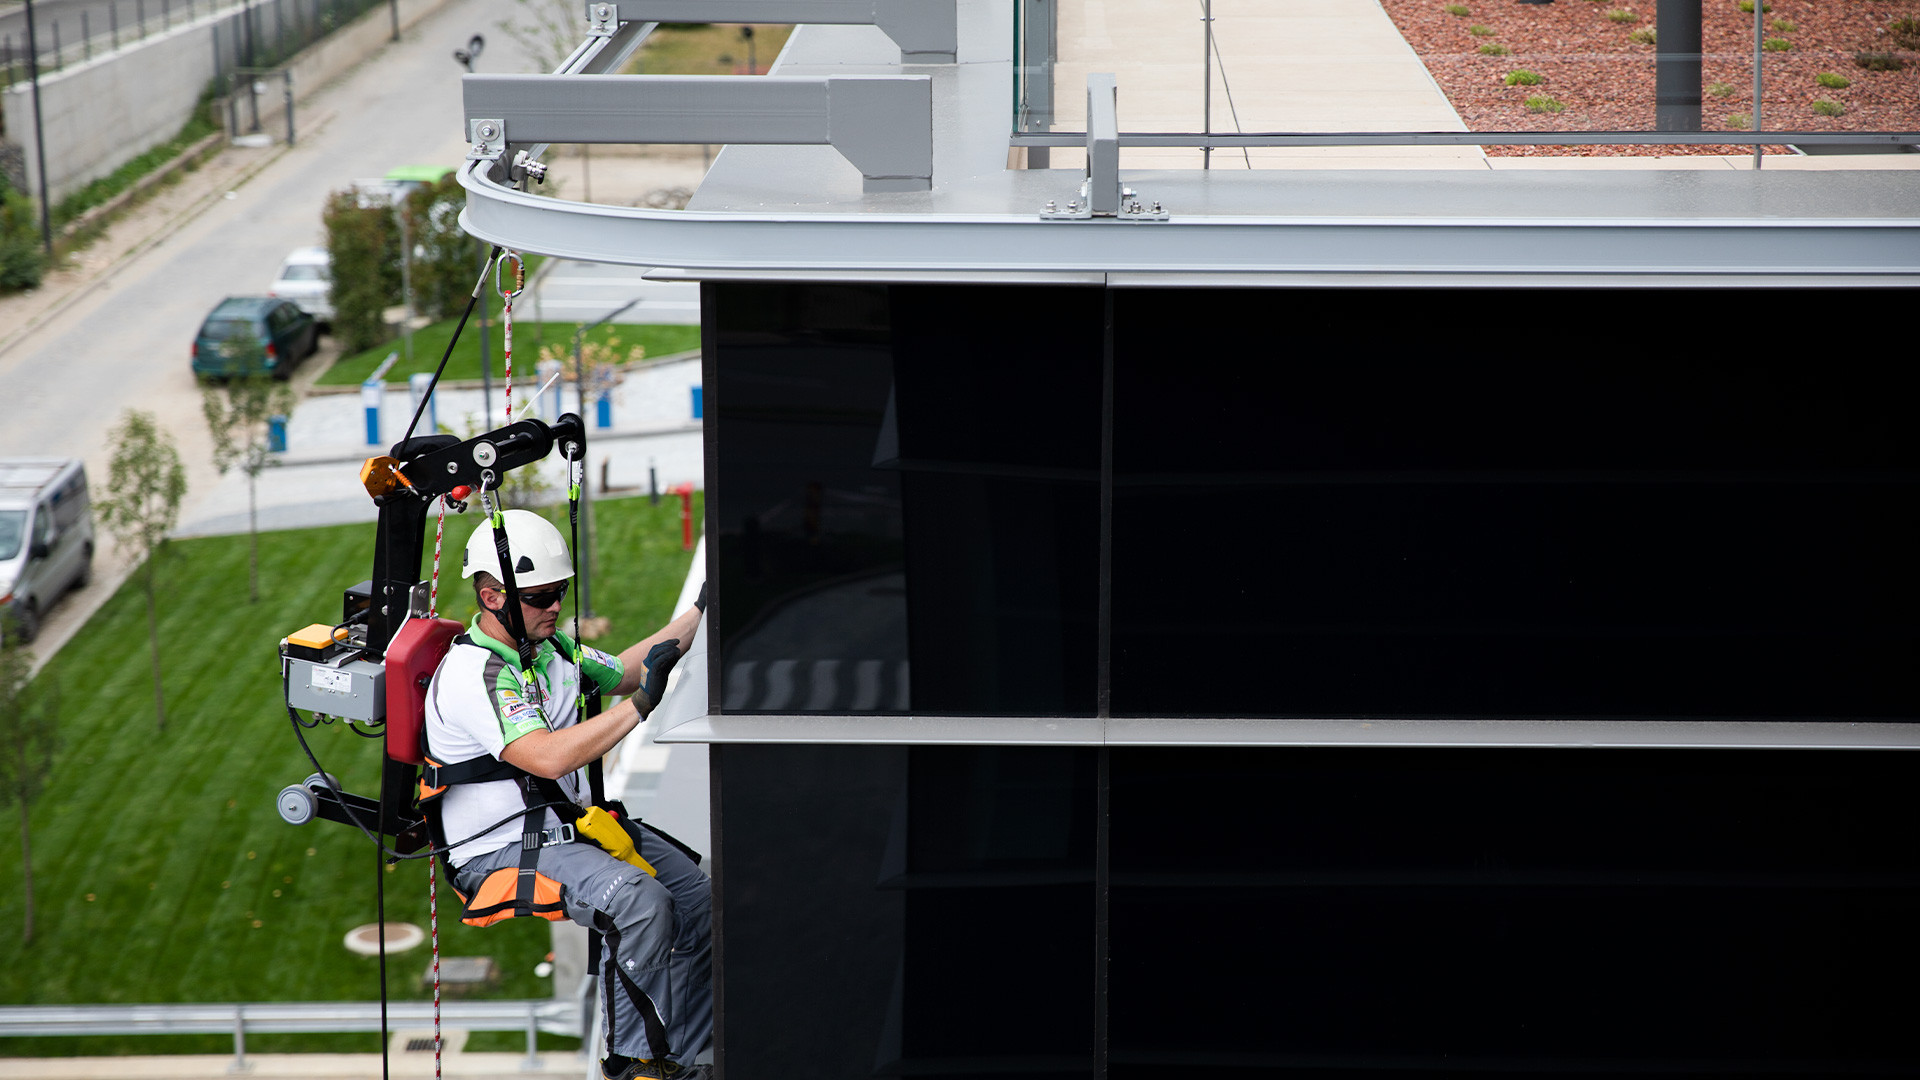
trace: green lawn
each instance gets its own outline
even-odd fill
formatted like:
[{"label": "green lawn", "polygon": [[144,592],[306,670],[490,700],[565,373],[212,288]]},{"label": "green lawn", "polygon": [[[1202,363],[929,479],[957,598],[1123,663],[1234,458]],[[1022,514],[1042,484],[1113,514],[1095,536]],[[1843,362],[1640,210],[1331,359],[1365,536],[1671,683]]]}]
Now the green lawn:
[{"label": "green lawn", "polygon": [[[413,361],[408,364],[399,339],[339,360],[316,381],[323,385],[359,385],[389,353],[400,352],[403,356],[384,376],[389,384],[402,383],[414,372],[432,372],[441,360],[458,319],[433,324],[413,334]],[[605,324],[589,332],[586,340],[604,342],[617,336],[622,351],[637,344],[647,357],[657,357],[699,348],[699,327],[686,325],[625,325]],[[542,345],[551,345],[570,366],[572,339],[579,323],[515,321],[514,332],[515,382],[530,391]],[[477,312],[463,332],[443,377],[454,381],[481,378],[480,352],[481,332]],[[488,328],[490,361],[496,382],[502,377],[502,336],[497,305]]]},{"label": "green lawn", "polygon": [[[323,821],[289,827],[275,813],[275,793],[313,771],[293,738],[282,702],[275,649],[280,638],[305,624],[337,620],[342,589],[370,575],[374,529],[369,524],[261,535],[262,600],[246,604],[246,536],[177,541],[162,559],[160,624],[168,713],[167,731],[155,731],[142,594],[134,582],[121,588],[41,673],[59,689],[62,747],[48,791],[32,812],[37,933],[31,946],[19,945],[24,912],[19,844],[0,846],[0,917],[9,962],[0,969],[0,1004],[37,1004],[374,999],[378,994],[377,961],[345,951],[344,933],[375,918],[373,849],[355,829]],[[628,499],[597,502],[596,609],[614,621],[605,646],[625,645],[665,621],[689,563],[680,549],[677,500]],[[459,924],[443,907],[442,955],[492,955],[504,974],[498,997],[544,997],[553,989],[531,969],[549,950],[547,923],[524,919],[479,931]],[[153,1052],[230,1052],[226,1036],[103,1037],[7,1040],[0,1047],[4,1056]],[[350,791],[377,795],[378,746],[334,725],[307,733],[314,752]],[[426,864],[411,861],[384,872],[388,918],[426,924]],[[454,618],[470,616],[473,598],[457,576],[458,554],[477,513],[449,525],[442,611]],[[371,1035],[250,1036],[251,1051],[376,1050]],[[429,952],[422,948],[389,958],[390,989],[396,998],[420,998]],[[471,1048],[516,1049],[521,1035],[476,1036]],[[19,821],[11,809],[2,818],[13,836]]]},{"label": "green lawn", "polygon": [[760,73],[764,73],[784,46],[794,27],[783,24],[753,24],[754,39],[751,50],[742,34],[744,26],[732,24],[683,24],[665,24],[650,34],[626,70],[630,73],[720,75],[745,73],[750,58]]}]

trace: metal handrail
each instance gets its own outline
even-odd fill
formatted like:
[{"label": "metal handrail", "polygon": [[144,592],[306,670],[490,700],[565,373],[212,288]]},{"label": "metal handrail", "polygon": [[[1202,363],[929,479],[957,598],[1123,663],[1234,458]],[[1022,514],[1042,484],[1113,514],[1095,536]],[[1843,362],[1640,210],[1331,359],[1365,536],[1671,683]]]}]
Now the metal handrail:
[{"label": "metal handrail", "polygon": [[[306,1002],[0,1006],[0,1036],[33,1037],[98,1035],[233,1034],[236,1069],[244,1067],[246,1034],[378,1032],[382,1027],[380,1001],[351,1002]],[[580,1005],[560,999],[517,999],[511,1000],[446,1002],[439,1007],[442,1023],[471,1030],[526,1030],[528,1067],[538,1067],[537,1036],[539,1031],[576,1036],[581,1034]],[[421,1001],[387,1002],[385,1027],[431,1024],[434,1004]]]}]

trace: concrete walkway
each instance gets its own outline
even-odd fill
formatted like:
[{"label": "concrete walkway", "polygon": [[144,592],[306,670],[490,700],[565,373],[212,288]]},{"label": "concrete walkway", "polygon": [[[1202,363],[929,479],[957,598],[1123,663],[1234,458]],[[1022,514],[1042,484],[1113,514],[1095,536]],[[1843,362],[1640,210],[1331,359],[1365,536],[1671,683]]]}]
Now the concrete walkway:
[{"label": "concrete walkway", "polygon": [[[259,479],[256,492],[260,529],[280,529],[376,520],[377,510],[359,481],[359,466],[369,457],[382,454],[404,435],[414,407],[404,383],[390,385],[381,398],[378,441],[368,441],[367,409],[359,391],[312,393],[297,405],[287,427],[287,449]],[[593,406],[581,413],[588,421],[588,479],[594,495],[603,494],[603,480],[616,491],[646,491],[652,467],[661,490],[683,482],[704,488],[701,425],[692,415],[693,389],[700,384],[700,360],[695,356],[649,363],[629,373],[614,395],[611,427],[599,427]],[[222,478],[175,530],[178,536],[216,535],[247,529],[248,497],[246,476],[236,470]],[[491,425],[482,425],[483,391],[476,387],[443,387],[434,393],[433,415],[422,418],[420,431],[431,431],[435,422],[456,432],[477,431],[506,422],[504,386],[493,386]],[[580,410],[572,390],[562,390],[557,411],[553,391],[535,402],[532,372],[516,372],[513,417],[552,420],[558,412]],[[556,458],[542,466],[542,474],[556,490],[564,490],[564,464]]]},{"label": "concrete walkway", "polygon": [[[1466,131],[1466,126],[1376,0],[1212,0],[1214,55],[1211,65],[1211,128],[1214,132],[1407,130],[1412,131]],[[1119,125],[1122,131],[1202,132],[1208,115],[1204,58],[1203,0],[1068,0],[1059,7],[1059,58],[1055,81],[1059,102],[1058,129],[1084,130],[1086,76],[1109,71],[1117,76]],[[1485,157],[1478,147],[1285,148],[1213,151],[1211,168],[1485,168]],[[1199,168],[1203,154],[1199,149],[1125,148],[1120,163],[1126,169]],[[1082,151],[1056,150],[1052,167],[1085,167]]]}]

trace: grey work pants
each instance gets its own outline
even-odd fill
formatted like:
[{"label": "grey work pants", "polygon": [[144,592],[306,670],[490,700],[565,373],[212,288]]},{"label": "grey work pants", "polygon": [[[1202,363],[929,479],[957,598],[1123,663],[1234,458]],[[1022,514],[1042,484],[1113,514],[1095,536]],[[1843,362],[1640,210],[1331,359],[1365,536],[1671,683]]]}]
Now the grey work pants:
[{"label": "grey work pants", "polygon": [[[564,906],[570,919],[602,933],[600,970],[602,1006],[607,1011],[607,1052],[648,1059],[668,1057],[689,1063],[711,1043],[713,1022],[710,882],[691,858],[643,828],[639,852],[656,870],[657,878],[614,858],[592,843],[560,844],[541,850],[538,871],[562,885]],[[456,871],[456,883],[467,896],[494,870],[518,866],[520,847],[514,845],[470,859]]]}]

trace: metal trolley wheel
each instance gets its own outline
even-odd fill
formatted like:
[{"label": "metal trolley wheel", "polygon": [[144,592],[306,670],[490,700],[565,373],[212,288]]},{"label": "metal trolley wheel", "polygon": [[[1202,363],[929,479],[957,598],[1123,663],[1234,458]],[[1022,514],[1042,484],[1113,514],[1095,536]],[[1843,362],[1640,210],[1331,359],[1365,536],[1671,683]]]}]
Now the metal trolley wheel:
[{"label": "metal trolley wheel", "polygon": [[305,784],[287,786],[280,791],[276,800],[276,807],[283,820],[293,825],[303,825],[311,821],[316,813],[316,802],[312,793]]},{"label": "metal trolley wheel", "polygon": [[300,783],[283,788],[277,796],[276,807],[281,817],[290,824],[301,825],[308,823],[316,816],[317,806],[314,789],[337,789],[339,781],[332,774],[312,773]]}]

